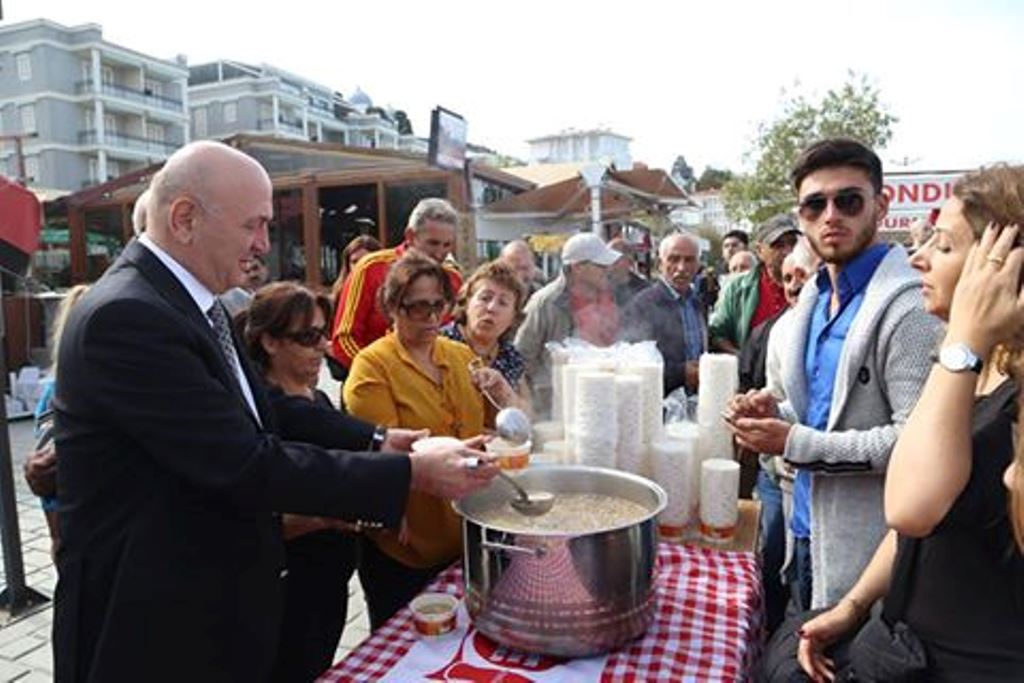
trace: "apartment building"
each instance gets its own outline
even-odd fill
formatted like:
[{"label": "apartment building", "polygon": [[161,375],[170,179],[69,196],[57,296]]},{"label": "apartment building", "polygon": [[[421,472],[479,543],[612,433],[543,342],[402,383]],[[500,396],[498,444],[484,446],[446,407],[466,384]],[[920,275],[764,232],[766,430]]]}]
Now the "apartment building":
[{"label": "apartment building", "polygon": [[369,97],[358,88],[348,101],[341,94],[326,86],[270,65],[251,65],[228,59],[189,67],[189,94],[192,138],[220,138],[239,133],[249,133],[362,147],[389,149],[412,149],[414,143],[400,135],[395,121],[383,110],[375,107]]},{"label": "apartment building", "polygon": [[576,162],[604,162],[609,163],[619,170],[630,170],[632,166],[630,147],[631,138],[606,129],[601,128],[585,130],[569,129],[557,133],[528,140],[531,164],[546,164]]},{"label": "apartment building", "polygon": [[[72,191],[111,179],[162,160],[189,140],[188,113],[188,70],[183,57],[173,60],[159,59],[104,40],[100,25],[63,26],[44,18],[0,27],[0,135],[27,135],[23,140],[25,182],[32,186]],[[0,142],[0,173],[17,178],[19,166],[13,143]]]}]

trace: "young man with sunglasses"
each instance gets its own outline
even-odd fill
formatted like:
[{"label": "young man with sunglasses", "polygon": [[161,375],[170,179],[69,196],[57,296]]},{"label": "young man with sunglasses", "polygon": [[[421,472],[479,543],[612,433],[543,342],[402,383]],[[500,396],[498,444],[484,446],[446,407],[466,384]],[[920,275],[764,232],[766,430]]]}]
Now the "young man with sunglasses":
[{"label": "young man with sunglasses", "polygon": [[908,265],[904,248],[881,241],[878,231],[889,202],[882,192],[882,165],[876,154],[855,140],[832,138],[813,144],[801,154],[791,175],[798,198],[798,215],[805,235],[825,266],[807,283],[793,312],[792,342],[782,359],[785,400],[779,404],[766,392],[751,392],[734,400],[734,429],[741,445],[763,453],[782,455],[797,471],[790,528],[795,540],[790,566],[794,601],[799,609],[832,605],[848,591],[868,562],[886,528],[882,498],[884,474],[897,434],[916,402],[930,368],[929,352],[938,337],[938,327],[922,306],[919,277]]},{"label": "young man with sunglasses", "polygon": [[429,198],[420,201],[410,215],[402,244],[396,247],[372,252],[361,259],[346,280],[337,302],[330,350],[331,356],[346,368],[350,368],[354,357],[361,350],[388,332],[389,322],[379,308],[378,292],[386,277],[389,269],[410,248],[421,252],[443,266],[448,274],[453,290],[457,292],[462,284],[461,273],[445,258],[454,250],[458,215],[449,202],[443,199]]},{"label": "young man with sunglasses", "polygon": [[750,270],[735,277],[722,292],[709,324],[709,335],[712,347],[724,352],[738,354],[751,331],[761,323],[777,315],[786,308],[781,269],[782,262],[795,246],[799,233],[795,219],[789,214],[779,214],[757,227],[754,236],[756,249],[759,262]]}]

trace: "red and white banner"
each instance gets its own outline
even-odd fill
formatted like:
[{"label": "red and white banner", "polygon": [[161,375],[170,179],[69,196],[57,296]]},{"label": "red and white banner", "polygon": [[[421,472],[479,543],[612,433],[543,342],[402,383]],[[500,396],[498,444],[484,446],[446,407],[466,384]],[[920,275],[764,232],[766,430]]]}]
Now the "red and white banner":
[{"label": "red and white banner", "polygon": [[944,202],[952,196],[952,189],[957,180],[963,175],[965,171],[897,173],[885,174],[883,182],[883,192],[889,199],[889,207],[888,214],[882,225],[884,230],[908,230],[913,223],[920,218],[927,217],[932,210],[940,208]]}]

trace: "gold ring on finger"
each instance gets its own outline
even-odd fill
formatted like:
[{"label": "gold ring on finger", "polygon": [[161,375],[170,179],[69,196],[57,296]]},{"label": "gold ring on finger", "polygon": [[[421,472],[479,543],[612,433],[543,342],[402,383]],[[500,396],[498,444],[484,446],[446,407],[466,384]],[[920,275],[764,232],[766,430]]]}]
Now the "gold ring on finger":
[{"label": "gold ring on finger", "polygon": [[1005,263],[1005,259],[1002,257],[990,255],[986,257],[986,260],[995,263],[1000,267]]}]

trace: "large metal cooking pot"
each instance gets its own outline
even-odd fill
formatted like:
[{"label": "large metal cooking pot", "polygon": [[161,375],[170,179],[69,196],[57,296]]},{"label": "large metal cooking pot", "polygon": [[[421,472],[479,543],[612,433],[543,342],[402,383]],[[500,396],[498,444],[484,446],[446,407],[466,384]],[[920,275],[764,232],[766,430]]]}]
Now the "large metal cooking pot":
[{"label": "large metal cooking pot", "polygon": [[641,521],[585,534],[541,533],[521,534],[480,523],[478,513],[514,495],[508,485],[498,480],[488,488],[453,504],[463,518],[465,602],[477,629],[497,642],[519,650],[568,657],[588,656],[615,649],[644,633],[652,621],[656,604],[657,515],[666,505],[666,494],[659,486],[641,477],[613,470],[569,465],[532,466],[517,477],[525,488],[561,493],[594,493],[625,498],[645,506],[649,513]]}]

